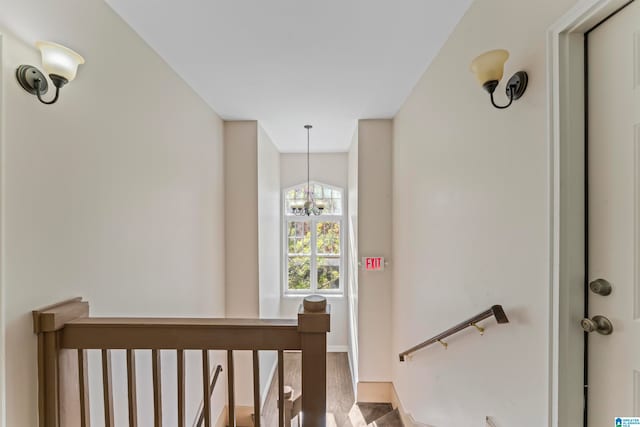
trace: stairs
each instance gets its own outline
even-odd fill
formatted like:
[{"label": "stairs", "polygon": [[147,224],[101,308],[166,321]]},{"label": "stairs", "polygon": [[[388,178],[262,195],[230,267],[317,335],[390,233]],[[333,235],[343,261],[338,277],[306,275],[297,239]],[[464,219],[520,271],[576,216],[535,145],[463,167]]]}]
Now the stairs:
[{"label": "stairs", "polygon": [[399,413],[397,409],[392,411],[372,422],[370,425],[376,427],[402,427],[403,425]]},{"label": "stairs", "polygon": [[388,403],[355,403],[349,414],[349,419],[343,427],[404,427],[400,415],[397,409],[393,409],[392,405]]}]

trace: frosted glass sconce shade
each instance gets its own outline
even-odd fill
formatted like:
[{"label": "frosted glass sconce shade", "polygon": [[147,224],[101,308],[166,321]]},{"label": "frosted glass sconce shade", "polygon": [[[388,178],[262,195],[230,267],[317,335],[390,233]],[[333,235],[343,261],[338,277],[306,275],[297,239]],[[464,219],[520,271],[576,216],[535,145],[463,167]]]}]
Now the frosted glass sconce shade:
[{"label": "frosted glass sconce shade", "polygon": [[471,70],[475,75],[481,86],[490,81],[499,81],[502,79],[504,71],[504,65],[509,57],[509,53],[505,50],[499,49],[497,50],[492,50],[482,54],[474,59],[471,64]]},{"label": "frosted glass sconce shade", "polygon": [[49,101],[42,100],[42,95],[46,94],[49,86],[46,77],[37,67],[29,65],[23,65],[19,66],[16,72],[17,80],[24,90],[37,97],[44,104],[53,104],[58,100],[60,89],[69,82],[75,79],[77,72],[78,66],[85,62],[83,57],[74,51],[64,46],[50,42],[38,41],[35,46],[40,50],[42,58],[42,65],[52,82],[56,88],[56,92],[54,98]]},{"label": "frosted glass sconce shade", "polygon": [[494,93],[504,73],[504,65],[509,57],[509,52],[502,49],[496,49],[484,53],[475,58],[471,63],[470,68],[479,84],[489,93],[492,105],[499,109],[504,109],[509,107],[514,101],[519,99],[524,93],[526,89],[528,81],[528,74],[524,71],[519,71],[512,76],[507,83],[506,94],[509,99],[509,104],[502,106],[496,105],[494,98]]},{"label": "frosted glass sconce shade", "polygon": [[35,46],[41,51],[42,57],[42,65],[48,75],[56,75],[64,78],[69,82],[75,79],[78,66],[85,63],[84,58],[73,50],[58,44],[50,42],[38,41]]}]

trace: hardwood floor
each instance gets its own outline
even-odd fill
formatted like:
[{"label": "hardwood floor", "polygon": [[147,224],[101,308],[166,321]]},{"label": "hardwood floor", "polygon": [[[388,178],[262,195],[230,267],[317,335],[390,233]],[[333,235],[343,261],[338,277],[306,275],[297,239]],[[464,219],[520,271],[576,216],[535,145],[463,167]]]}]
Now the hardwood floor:
[{"label": "hardwood floor", "polygon": [[[341,427],[349,424],[349,413],[355,402],[351,375],[347,353],[327,353],[327,398],[328,426],[332,425],[335,419],[335,425]],[[284,356],[284,371],[285,385],[291,386],[294,390],[294,397],[301,394],[301,352],[287,352]],[[277,427],[277,372],[271,385],[263,409],[263,421],[265,427]]]}]

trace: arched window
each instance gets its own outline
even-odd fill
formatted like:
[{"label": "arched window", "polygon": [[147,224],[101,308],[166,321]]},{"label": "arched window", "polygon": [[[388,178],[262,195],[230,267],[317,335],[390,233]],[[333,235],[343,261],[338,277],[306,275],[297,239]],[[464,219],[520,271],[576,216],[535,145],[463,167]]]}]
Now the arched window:
[{"label": "arched window", "polygon": [[284,294],[335,293],[343,293],[343,223],[343,189],[316,182],[311,182],[310,187],[314,200],[324,202],[325,207],[320,215],[298,216],[293,211],[292,206],[307,200],[307,183],[284,190],[283,228],[284,232]]}]

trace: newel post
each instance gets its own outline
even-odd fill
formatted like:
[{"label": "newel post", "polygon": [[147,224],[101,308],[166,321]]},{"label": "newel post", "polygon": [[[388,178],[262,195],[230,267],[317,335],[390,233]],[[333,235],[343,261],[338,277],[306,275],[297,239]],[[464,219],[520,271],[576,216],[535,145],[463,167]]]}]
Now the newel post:
[{"label": "newel post", "polygon": [[[62,427],[79,425],[81,420],[88,420],[87,404],[88,400],[88,390],[85,383],[81,384],[80,378],[86,380],[86,357],[80,357],[78,351],[62,349],[60,344],[61,338],[61,332],[66,323],[76,319],[89,316],[89,305],[80,298],[76,298],[36,310],[32,311],[34,332],[37,336],[39,427]],[[84,366],[79,366],[82,361]],[[85,375],[81,375],[81,370]]]},{"label": "newel post", "polygon": [[298,311],[298,330],[301,334],[302,362],[302,427],[326,427],[326,380],[327,334],[330,330],[330,307],[327,303],[326,299],[320,296],[310,296],[305,298]]}]

